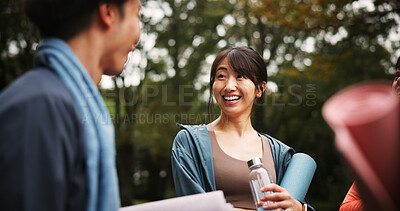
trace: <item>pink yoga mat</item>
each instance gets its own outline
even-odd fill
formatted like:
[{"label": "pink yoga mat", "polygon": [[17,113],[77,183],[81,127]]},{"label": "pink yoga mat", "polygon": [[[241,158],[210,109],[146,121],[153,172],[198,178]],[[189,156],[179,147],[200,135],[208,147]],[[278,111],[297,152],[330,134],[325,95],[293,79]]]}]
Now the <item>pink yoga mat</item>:
[{"label": "pink yoga mat", "polygon": [[362,200],[366,204],[370,203],[374,207],[379,207],[385,210],[397,210],[399,205],[398,199],[400,195],[399,189],[400,181],[399,173],[400,169],[399,114],[399,98],[391,89],[390,85],[381,83],[374,83],[363,83],[352,86],[336,94],[327,101],[323,108],[323,116],[335,133],[335,143],[338,150],[345,159],[355,175],[362,197],[373,200]]}]

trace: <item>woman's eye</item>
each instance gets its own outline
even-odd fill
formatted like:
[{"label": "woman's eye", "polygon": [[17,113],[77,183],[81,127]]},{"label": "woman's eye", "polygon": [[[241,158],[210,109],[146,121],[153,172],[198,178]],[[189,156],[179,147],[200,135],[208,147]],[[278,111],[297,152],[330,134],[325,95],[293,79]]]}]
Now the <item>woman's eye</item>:
[{"label": "woman's eye", "polygon": [[247,78],[243,75],[238,75],[237,78]]},{"label": "woman's eye", "polygon": [[225,75],[224,75],[220,74],[222,75],[217,75],[217,78],[225,78]]}]

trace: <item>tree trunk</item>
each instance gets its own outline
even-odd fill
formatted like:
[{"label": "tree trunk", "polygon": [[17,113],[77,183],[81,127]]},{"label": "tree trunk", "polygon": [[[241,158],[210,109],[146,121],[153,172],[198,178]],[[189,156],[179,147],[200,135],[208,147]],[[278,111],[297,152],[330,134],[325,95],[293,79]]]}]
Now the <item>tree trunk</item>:
[{"label": "tree trunk", "polygon": [[133,164],[134,158],[134,145],[129,142],[124,142],[124,144],[120,144],[117,150],[118,151],[117,156],[117,162],[119,181],[120,192],[121,202],[121,206],[127,206],[132,205],[134,200],[133,189],[133,172],[134,162]]}]

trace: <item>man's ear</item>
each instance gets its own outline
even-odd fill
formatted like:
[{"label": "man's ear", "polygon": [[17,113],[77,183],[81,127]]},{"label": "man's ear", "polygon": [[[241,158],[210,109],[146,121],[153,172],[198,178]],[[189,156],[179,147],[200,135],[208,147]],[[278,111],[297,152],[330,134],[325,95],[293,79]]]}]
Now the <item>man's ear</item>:
[{"label": "man's ear", "polygon": [[100,3],[98,7],[98,10],[100,21],[101,22],[107,27],[109,27],[113,24],[116,19],[118,14],[117,15],[116,9],[117,9],[115,5],[107,3]]}]

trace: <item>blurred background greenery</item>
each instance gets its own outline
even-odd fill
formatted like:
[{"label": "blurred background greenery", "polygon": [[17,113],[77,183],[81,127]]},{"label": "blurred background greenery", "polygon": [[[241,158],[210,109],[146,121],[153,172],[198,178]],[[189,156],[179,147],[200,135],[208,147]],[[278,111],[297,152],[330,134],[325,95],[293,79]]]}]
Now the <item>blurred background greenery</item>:
[{"label": "blurred background greenery", "polygon": [[[386,80],[389,84],[395,71],[394,65],[399,54],[399,39],[400,3],[396,0],[361,0],[355,1],[331,0],[142,0],[142,31],[141,40],[136,51],[132,53],[123,73],[116,77],[103,77],[100,88],[114,122],[116,131],[117,161],[119,174],[122,206],[163,199],[175,196],[171,172],[170,155],[173,139],[179,129],[174,123],[193,124],[208,123],[216,118],[219,112],[217,108],[208,111],[208,86],[210,65],[218,52],[227,47],[242,45],[250,46],[262,55],[268,67],[269,79],[267,92],[262,101],[254,105],[253,124],[257,130],[272,135],[301,152],[311,155],[317,162],[318,168],[308,194],[308,200],[318,210],[337,210],[352,182],[334,147],[334,135],[322,118],[321,107],[328,98],[344,87],[364,80]],[[1,0],[0,5],[0,91],[31,67],[35,50],[41,37],[21,11],[20,0]]]}]

